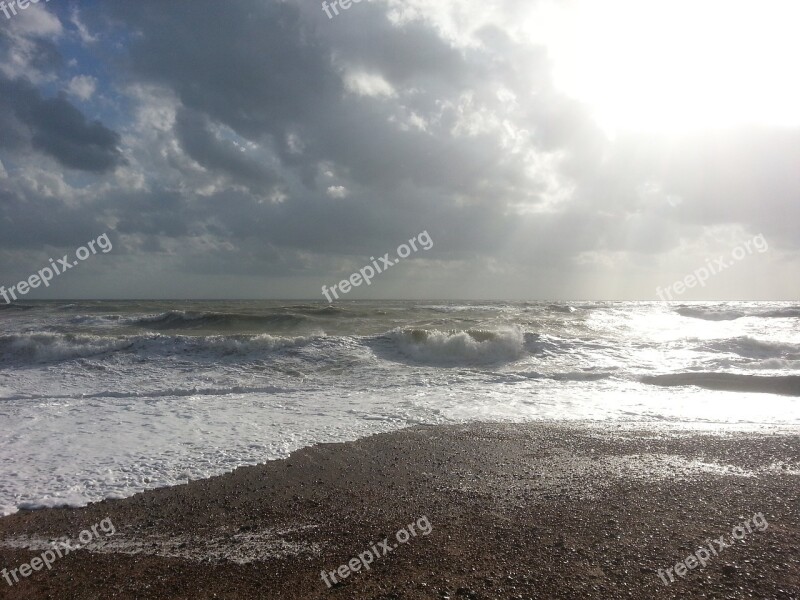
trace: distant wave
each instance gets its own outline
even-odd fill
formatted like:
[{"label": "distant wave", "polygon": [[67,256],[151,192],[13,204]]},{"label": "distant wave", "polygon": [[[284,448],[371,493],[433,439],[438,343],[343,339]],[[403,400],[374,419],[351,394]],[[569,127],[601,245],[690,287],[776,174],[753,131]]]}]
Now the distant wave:
[{"label": "distant wave", "polygon": [[550,311],[554,312],[565,313],[572,313],[576,312],[576,308],[572,306],[561,304],[552,304],[547,307]]},{"label": "distant wave", "polygon": [[75,310],[80,308],[78,304],[76,303],[71,303],[63,305],[57,307],[57,310],[62,311],[68,311]]},{"label": "distant wave", "polygon": [[134,343],[128,339],[68,334],[44,333],[34,333],[32,334],[15,334],[0,336],[0,360],[5,363],[24,363],[55,362],[98,355],[131,347]]},{"label": "distant wave", "polygon": [[294,326],[299,325],[307,321],[307,316],[295,314],[282,314],[256,315],[232,313],[202,312],[193,312],[174,310],[156,315],[136,318],[130,324],[156,330],[199,329],[210,328],[223,329],[244,328],[255,328],[259,326]]},{"label": "distant wave", "polygon": [[728,310],[715,308],[691,307],[680,307],[675,310],[676,313],[682,316],[690,318],[694,318],[711,321],[720,321],[735,320],[746,316],[744,312],[733,310]]},{"label": "distant wave", "polygon": [[788,372],[789,371],[795,371],[800,372],[800,360],[791,360],[775,358],[772,358],[735,366],[749,370],[768,370]]},{"label": "distant wave", "polygon": [[355,311],[339,306],[330,305],[324,306],[310,304],[308,305],[292,305],[284,307],[289,311],[306,315],[315,316],[345,316],[356,315]]},{"label": "distant wave", "polygon": [[217,357],[232,355],[262,354],[309,344],[321,336],[280,337],[263,334],[254,336],[210,336],[200,337],[178,336],[166,336],[158,334],[117,337],[52,333],[36,333],[32,334],[16,334],[0,336],[0,363],[21,364],[50,363],[105,355],[117,352],[130,352],[146,358],[188,353],[198,355],[202,354]]},{"label": "distant wave", "polygon": [[381,337],[388,340],[401,355],[423,364],[434,365],[488,364],[516,361],[525,355],[524,343],[525,339],[523,331],[517,327],[502,331],[471,330],[447,332],[423,329],[396,329]]},{"label": "distant wave", "polygon": [[558,373],[550,375],[549,378],[558,381],[589,382],[607,379],[615,376],[615,373],[605,372],[569,372],[565,373]]},{"label": "distant wave", "polygon": [[32,310],[36,308],[36,306],[16,303],[4,303],[0,302],[0,311],[4,310],[13,311],[23,311]]},{"label": "distant wave", "polygon": [[118,324],[123,318],[119,315],[77,315],[69,319],[69,323],[75,325],[86,325],[93,326]]},{"label": "distant wave", "polygon": [[478,310],[481,308],[469,305],[417,305],[415,309],[427,310],[432,312],[445,313],[457,313]]},{"label": "distant wave", "polygon": [[739,319],[745,317],[768,318],[795,318],[800,317],[800,307],[784,307],[776,309],[751,309],[746,311],[735,309],[722,308],[711,306],[680,306],[674,310],[678,314],[685,317],[713,321],[723,321]]},{"label": "distant wave", "polygon": [[546,374],[534,371],[513,372],[514,377],[522,377],[526,379],[547,379],[555,381],[568,382],[593,382],[608,379],[615,376],[617,373],[607,372],[603,372],[575,371],[558,373]]},{"label": "distant wave", "polygon": [[755,339],[748,336],[739,337],[712,341],[704,343],[699,349],[723,354],[732,353],[746,358],[761,359],[780,358],[794,360],[800,359],[800,345],[778,342],[768,342]]},{"label": "distant wave", "polygon": [[141,398],[185,397],[190,396],[221,396],[239,394],[252,394],[256,393],[265,394],[291,393],[296,390],[272,386],[249,386],[243,385],[220,388],[200,388],[196,387],[186,388],[169,388],[151,391],[104,391],[88,394],[56,395],[51,394],[37,395],[15,395],[2,398],[4,400],[49,400],[111,398],[120,399]]},{"label": "distant wave", "polygon": [[759,314],[757,316],[773,318],[795,318],[800,317],[800,307],[787,307],[782,309],[772,310],[766,311]]},{"label": "distant wave", "polygon": [[696,386],[711,390],[758,393],[768,393],[792,396],[800,396],[800,375],[774,376],[764,376],[744,375],[725,373],[678,373],[643,377],[642,382],[654,385],[670,387],[677,386]]}]

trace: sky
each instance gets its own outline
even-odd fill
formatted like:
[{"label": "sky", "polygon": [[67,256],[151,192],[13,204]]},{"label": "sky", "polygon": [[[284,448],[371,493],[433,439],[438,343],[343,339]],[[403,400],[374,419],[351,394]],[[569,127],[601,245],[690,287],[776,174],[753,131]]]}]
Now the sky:
[{"label": "sky", "polygon": [[320,287],[333,285],[424,231],[434,246],[420,250],[345,297],[355,299],[659,300],[657,293],[725,256],[729,265],[674,298],[678,300],[797,300],[800,288],[800,81],[796,74],[800,5],[794,0],[724,1],[572,0],[367,0],[334,10],[315,0],[111,0],[93,1],[45,0],[0,16],[0,285],[11,286],[105,233],[114,245],[25,296],[25,300],[56,298],[323,298]]}]

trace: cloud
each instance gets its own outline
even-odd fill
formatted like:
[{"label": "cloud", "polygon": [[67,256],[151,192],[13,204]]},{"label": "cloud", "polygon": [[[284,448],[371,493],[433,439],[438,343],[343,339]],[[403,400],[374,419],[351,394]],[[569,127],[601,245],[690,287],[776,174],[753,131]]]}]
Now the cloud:
[{"label": "cloud", "polygon": [[[163,280],[140,282],[154,293],[178,277],[232,276],[257,287],[266,272],[282,281],[281,295],[306,295],[343,266],[389,249],[425,229],[437,242],[425,259],[427,283],[396,284],[399,291],[429,297],[435,289],[450,295],[545,296],[612,294],[641,296],[661,283],[660,270],[680,252],[699,252],[710,231],[762,232],[793,266],[800,241],[793,225],[798,219],[800,132],[790,129],[744,128],[679,136],[631,134],[608,137],[586,105],[558,90],[549,49],[519,32],[529,3],[510,1],[487,4],[467,0],[366,2],[330,21],[317,4],[290,0],[194,1],[189,12],[179,3],[109,0],[68,20],[70,36],[51,26],[46,35],[0,33],[10,58],[0,69],[0,153],[7,168],[6,246],[67,243],[51,215],[85,234],[86,226],[114,225],[131,260],[157,263]],[[60,83],[74,99],[91,102],[86,114],[54,91]],[[203,278],[206,294],[221,282]],[[32,224],[38,217],[49,225],[35,232]],[[17,236],[13,223],[34,240]]]},{"label": "cloud", "polygon": [[77,7],[72,7],[70,14],[70,21],[76,29],[79,37],[84,44],[89,45],[96,43],[99,38],[97,35],[92,35],[87,27],[83,22],[81,18],[80,13]]},{"label": "cloud", "polygon": [[104,172],[124,163],[119,147],[120,136],[97,121],[89,122],[83,114],[62,95],[46,99],[32,84],[22,79],[12,80],[0,78],[0,123],[10,135],[1,137],[0,145],[23,150],[30,148],[52,157],[65,167],[92,172]]},{"label": "cloud", "polygon": [[391,96],[395,95],[395,89],[380,75],[361,72],[347,72],[344,77],[345,86],[347,90],[361,96]]},{"label": "cloud", "polygon": [[237,146],[235,141],[222,139],[220,135],[214,133],[209,118],[195,111],[183,109],[176,116],[175,130],[177,137],[187,154],[205,168],[224,174],[233,180],[247,185],[258,190],[268,188],[278,180],[274,172],[268,166],[248,157],[243,148]]},{"label": "cloud", "polygon": [[326,192],[328,196],[332,198],[336,198],[341,199],[347,197],[348,193],[347,189],[343,186],[329,186]]},{"label": "cloud", "polygon": [[[23,77],[35,83],[40,83],[54,78],[54,72],[64,66],[57,44],[60,40],[62,31],[59,20],[45,12],[46,17],[43,24],[37,27],[20,27],[20,20],[13,20],[8,28],[0,28],[0,49],[3,59],[0,63],[0,75],[10,79],[14,79]],[[30,26],[37,21],[26,21]]]},{"label": "cloud", "polygon": [[76,76],[71,79],[67,87],[68,93],[83,101],[89,100],[95,94],[97,83],[97,79],[91,76],[82,75],[80,76]]},{"label": "cloud", "polygon": [[13,33],[18,35],[30,37],[41,37],[56,38],[62,35],[63,31],[63,27],[58,17],[46,9],[43,4],[28,4],[27,8],[23,10],[17,7],[17,14],[9,20],[8,26]]}]

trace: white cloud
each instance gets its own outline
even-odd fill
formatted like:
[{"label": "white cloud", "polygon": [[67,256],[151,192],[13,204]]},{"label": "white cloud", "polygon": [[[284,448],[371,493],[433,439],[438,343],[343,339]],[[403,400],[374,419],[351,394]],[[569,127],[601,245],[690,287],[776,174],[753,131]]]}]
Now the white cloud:
[{"label": "white cloud", "polygon": [[347,90],[360,96],[377,97],[383,96],[390,97],[397,95],[391,84],[384,79],[381,75],[376,73],[354,72],[347,72],[344,77],[344,82]]},{"label": "white cloud", "polygon": [[399,118],[393,115],[389,118],[389,122],[397,123],[400,130],[407,131],[414,129],[425,132],[428,132],[428,122],[422,117],[415,112],[411,111],[410,113]]},{"label": "white cloud", "polygon": [[328,197],[340,199],[347,197],[348,191],[346,187],[342,186],[331,186],[327,190]]},{"label": "white cloud", "polygon": [[290,153],[297,155],[302,154],[304,149],[304,145],[301,139],[298,135],[294,133],[287,134],[287,145],[289,149]]},{"label": "white cloud", "polygon": [[98,41],[98,36],[91,35],[85,24],[81,21],[79,12],[77,8],[73,8],[70,18],[71,23],[76,27],[79,36],[84,44],[92,44]]},{"label": "white cloud", "polygon": [[94,77],[82,75],[73,77],[68,86],[67,91],[72,95],[84,101],[89,100],[95,93],[97,85],[97,81]]},{"label": "white cloud", "polygon": [[41,4],[30,4],[26,10],[18,10],[18,14],[12,18],[10,26],[13,32],[30,37],[43,37],[58,38],[63,32],[63,28],[61,23],[57,16],[52,13],[47,11]]},{"label": "white cloud", "polygon": [[48,12],[39,5],[30,5],[28,9],[20,12],[9,21],[5,35],[8,44],[6,52],[0,64],[0,73],[11,79],[24,77],[35,83],[54,80],[53,75],[42,71],[38,61],[41,57],[41,38],[56,40],[62,35],[63,29],[60,21],[56,16]]}]

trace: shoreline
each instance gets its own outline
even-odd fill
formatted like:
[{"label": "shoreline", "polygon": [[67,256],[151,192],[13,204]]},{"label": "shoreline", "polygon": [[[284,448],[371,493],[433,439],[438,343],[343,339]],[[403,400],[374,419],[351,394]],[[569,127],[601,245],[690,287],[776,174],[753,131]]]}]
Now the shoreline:
[{"label": "shoreline", "polygon": [[[115,534],[97,539],[10,587],[1,577],[3,597],[238,598],[681,598],[702,596],[800,598],[800,428],[763,425],[750,432],[729,426],[698,430],[689,425],[636,423],[536,422],[524,424],[477,424],[416,427],[342,443],[305,447],[284,459],[183,485],[144,492],[123,500],[107,500],[78,509],[62,508],[20,512],[0,519],[0,566],[10,570],[37,557],[58,536],[73,536],[106,518],[114,522]],[[668,585],[661,579],[709,538],[717,538],[758,512],[770,526],[753,532]],[[368,569],[351,570],[330,588],[322,578],[373,548],[425,516],[431,530],[373,557]]]}]

